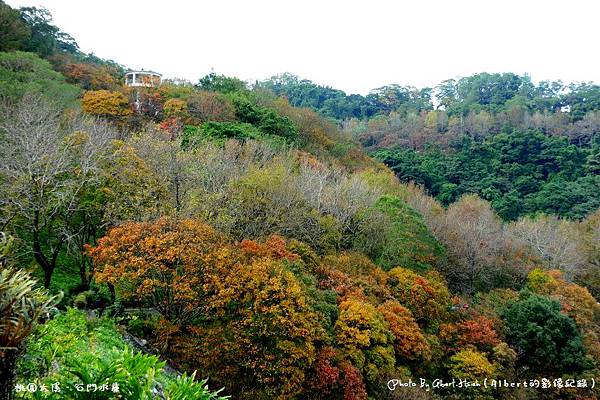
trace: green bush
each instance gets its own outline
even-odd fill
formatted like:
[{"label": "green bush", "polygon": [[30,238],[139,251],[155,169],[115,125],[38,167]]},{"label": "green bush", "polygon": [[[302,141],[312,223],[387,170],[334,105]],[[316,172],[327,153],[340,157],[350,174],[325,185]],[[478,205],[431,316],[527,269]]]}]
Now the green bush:
[{"label": "green bush", "polygon": [[128,321],[127,326],[128,331],[132,334],[139,337],[148,337],[155,331],[161,317],[155,315],[147,317],[142,317],[142,318],[135,316]]},{"label": "green bush", "polygon": [[256,127],[262,132],[267,135],[279,136],[294,142],[298,135],[297,129],[292,120],[285,116],[280,116],[275,110],[268,108],[259,106],[245,96],[237,95],[231,95],[230,97],[235,109],[236,116],[241,122],[250,124]]},{"label": "green bush", "polygon": [[81,309],[86,309],[88,304],[87,299],[86,292],[83,292],[78,294],[73,298],[73,304],[76,308]]},{"label": "green bush", "polygon": [[238,141],[257,140],[267,143],[276,148],[280,148],[284,147],[286,143],[284,139],[280,137],[266,134],[254,126],[248,123],[228,122],[217,122],[211,121],[205,123],[200,126],[184,126],[182,145],[184,148],[193,147],[196,143],[208,140],[222,144],[231,139],[240,140]]},{"label": "green bush", "polygon": [[106,305],[110,303],[110,295],[107,288],[104,286],[92,286],[92,288],[88,290],[79,293],[73,296],[73,306],[79,309],[86,309],[84,308],[94,309],[99,307],[101,308]]}]

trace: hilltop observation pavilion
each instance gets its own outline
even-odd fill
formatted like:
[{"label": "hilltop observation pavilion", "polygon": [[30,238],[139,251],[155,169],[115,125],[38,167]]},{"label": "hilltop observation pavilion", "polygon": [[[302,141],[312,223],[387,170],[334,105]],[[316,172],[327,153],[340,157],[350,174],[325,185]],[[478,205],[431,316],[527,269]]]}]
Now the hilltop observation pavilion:
[{"label": "hilltop observation pavilion", "polygon": [[159,86],[162,81],[162,74],[156,72],[150,71],[141,70],[137,71],[131,70],[125,73],[125,85],[129,87],[152,87]]}]

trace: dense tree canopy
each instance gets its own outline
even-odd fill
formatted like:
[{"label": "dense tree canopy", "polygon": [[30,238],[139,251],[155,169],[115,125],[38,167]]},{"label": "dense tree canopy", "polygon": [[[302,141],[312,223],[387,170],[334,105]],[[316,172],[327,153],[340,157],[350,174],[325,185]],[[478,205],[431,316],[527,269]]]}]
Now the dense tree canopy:
[{"label": "dense tree canopy", "polygon": [[455,145],[455,152],[447,154],[434,147],[419,151],[406,149],[377,151],[376,156],[387,164],[403,181],[412,181],[425,186],[432,195],[445,204],[450,204],[466,193],[474,193],[491,202],[496,211],[505,219],[514,220],[521,216],[539,211],[574,218],[581,218],[594,211],[600,206],[598,174],[593,173],[585,166],[592,153],[590,149],[569,144],[567,138],[551,137],[534,130],[526,131],[510,130],[479,141],[467,138]]}]

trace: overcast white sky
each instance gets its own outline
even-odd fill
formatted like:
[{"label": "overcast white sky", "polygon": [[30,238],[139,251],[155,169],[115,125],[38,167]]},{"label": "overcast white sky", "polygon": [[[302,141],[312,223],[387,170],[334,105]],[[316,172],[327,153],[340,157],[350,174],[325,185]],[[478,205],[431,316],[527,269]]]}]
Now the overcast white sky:
[{"label": "overcast white sky", "polygon": [[529,73],[535,82],[545,79],[561,79],[565,82],[578,81],[600,81],[600,36],[599,32],[600,2],[595,0],[491,0],[335,1],[331,0],[273,1],[226,0],[206,1],[131,1],[5,0],[10,6],[43,6],[50,10],[57,26],[74,37],[83,51],[114,60],[129,67],[151,69],[170,77],[186,78],[194,82],[212,70],[251,81],[267,78],[278,73],[287,72],[352,93],[366,94],[370,89],[393,83],[420,87],[436,85],[445,79],[480,72],[502,72]]}]

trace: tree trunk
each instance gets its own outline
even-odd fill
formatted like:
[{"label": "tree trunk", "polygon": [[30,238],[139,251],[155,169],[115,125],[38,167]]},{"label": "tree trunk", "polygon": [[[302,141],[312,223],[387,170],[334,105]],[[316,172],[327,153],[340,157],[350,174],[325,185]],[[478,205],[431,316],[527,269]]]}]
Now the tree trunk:
[{"label": "tree trunk", "polygon": [[107,283],[111,299],[112,304],[113,303],[116,301],[116,297],[115,288],[113,284],[109,283]]},{"label": "tree trunk", "polygon": [[79,272],[81,281],[81,287],[85,290],[89,290],[91,281],[91,277],[88,273],[86,256],[82,255],[80,264],[80,268]]},{"label": "tree trunk", "polygon": [[80,265],[80,269],[79,271],[81,282],[81,288],[88,291],[89,287],[88,283],[87,283],[85,262],[83,260]]},{"label": "tree trunk", "polygon": [[17,355],[17,351],[12,350],[8,350],[0,361],[0,399],[7,400],[11,400],[14,398],[15,380],[15,367]]},{"label": "tree trunk", "polygon": [[181,206],[180,202],[179,185],[179,180],[177,176],[175,176],[174,182],[175,184],[176,210],[179,213]]},{"label": "tree trunk", "polygon": [[34,257],[36,261],[40,266],[44,272],[44,286],[47,290],[50,285],[52,276],[56,265],[57,259],[59,253],[64,239],[62,238],[59,240],[50,260],[44,255],[41,247],[41,243],[38,231],[33,231],[33,251]]},{"label": "tree trunk", "polygon": [[44,270],[44,286],[47,290],[50,287],[51,281],[52,276],[54,268],[53,267],[46,270]]},{"label": "tree trunk", "polygon": [[51,281],[51,277],[53,272],[53,269],[45,256],[42,251],[38,233],[34,232],[33,237],[33,254],[36,261],[41,268],[44,272],[44,288],[48,289]]},{"label": "tree trunk", "polygon": [[34,214],[34,226],[32,234],[33,238],[33,254],[36,261],[41,268],[44,272],[44,286],[47,290],[49,288],[51,277],[53,270],[50,269],[50,264],[47,259],[42,250],[41,246],[41,242],[39,228],[39,213],[37,210]]}]

